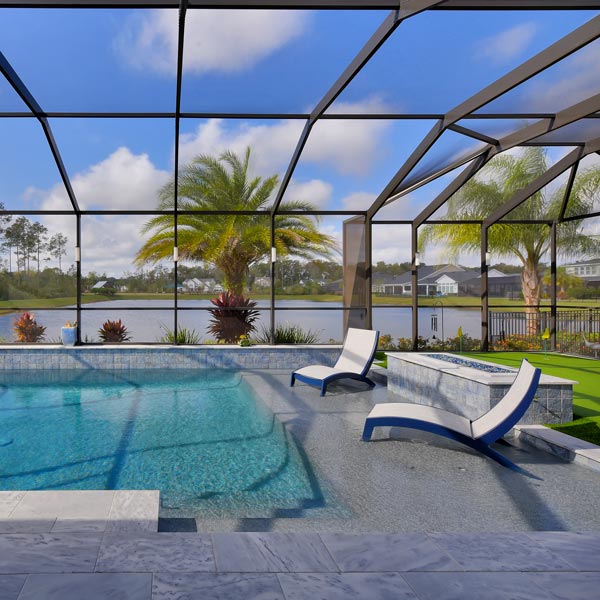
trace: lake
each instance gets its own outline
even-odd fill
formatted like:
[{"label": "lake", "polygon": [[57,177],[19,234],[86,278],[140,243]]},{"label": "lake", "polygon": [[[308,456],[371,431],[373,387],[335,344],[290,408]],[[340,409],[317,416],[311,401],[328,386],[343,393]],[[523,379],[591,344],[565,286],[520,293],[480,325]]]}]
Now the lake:
[{"label": "lake", "polygon": [[[134,342],[157,342],[164,333],[165,328],[173,329],[172,301],[166,300],[146,300],[133,302],[129,300],[115,300],[84,305],[95,310],[82,311],[82,340],[90,342],[99,341],[97,331],[105,320],[122,320]],[[323,302],[292,300],[277,300],[276,323],[300,325],[304,330],[309,329],[318,333],[321,343],[327,343],[331,340],[340,342],[343,338],[343,314],[341,302]],[[383,334],[391,334],[393,338],[411,337],[411,307],[378,308],[374,307],[373,326]],[[480,312],[479,308],[469,309],[444,308],[443,328],[445,337],[455,337],[460,325],[464,334],[480,338]],[[212,306],[209,300],[181,300],[179,302],[179,325],[197,331],[203,339],[208,340],[212,338],[206,331],[211,315],[206,309]],[[37,322],[46,327],[46,341],[59,341],[61,328],[67,320],[76,320],[76,312],[72,307],[58,310],[33,310]],[[442,327],[441,310],[437,307],[437,332],[432,330],[432,315],[434,311],[431,307],[419,308],[419,320],[420,336],[442,338]],[[14,313],[0,316],[0,336],[7,341],[14,341],[13,323],[18,316]],[[258,301],[257,308],[262,308],[257,330],[269,325],[270,318],[268,301]],[[133,306],[148,308],[143,311],[127,310]]]}]

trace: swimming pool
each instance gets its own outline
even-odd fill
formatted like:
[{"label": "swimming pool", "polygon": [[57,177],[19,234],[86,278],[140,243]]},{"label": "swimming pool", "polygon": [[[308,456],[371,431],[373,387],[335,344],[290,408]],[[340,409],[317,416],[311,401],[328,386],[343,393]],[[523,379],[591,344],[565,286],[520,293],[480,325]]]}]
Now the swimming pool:
[{"label": "swimming pool", "polygon": [[59,371],[16,371],[2,374],[0,405],[0,490],[70,489],[160,489],[162,516],[231,515],[257,516],[270,515],[275,510],[324,506],[325,500],[306,455],[276,416],[253,393],[240,371],[206,370]]}]

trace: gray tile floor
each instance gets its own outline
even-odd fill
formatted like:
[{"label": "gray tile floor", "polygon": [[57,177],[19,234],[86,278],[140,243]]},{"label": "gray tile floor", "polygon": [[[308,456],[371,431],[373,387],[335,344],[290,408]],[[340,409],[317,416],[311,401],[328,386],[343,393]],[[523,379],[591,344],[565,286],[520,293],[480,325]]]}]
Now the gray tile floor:
[{"label": "gray tile floor", "polygon": [[157,600],[168,599],[268,600],[407,599],[565,599],[572,600],[597,598],[600,587],[600,535],[553,532],[494,534],[330,534],[239,533],[219,534],[130,532],[126,533],[9,533],[0,535],[0,600],[42,599],[46,600],[97,599]]}]

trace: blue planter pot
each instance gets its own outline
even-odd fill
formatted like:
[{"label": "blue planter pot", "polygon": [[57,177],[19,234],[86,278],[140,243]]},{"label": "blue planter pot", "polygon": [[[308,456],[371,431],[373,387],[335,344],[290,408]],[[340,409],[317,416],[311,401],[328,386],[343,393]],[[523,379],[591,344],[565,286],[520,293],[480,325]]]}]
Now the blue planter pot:
[{"label": "blue planter pot", "polygon": [[77,336],[77,329],[74,327],[61,327],[61,338],[63,345],[68,346],[74,346],[76,342]]}]

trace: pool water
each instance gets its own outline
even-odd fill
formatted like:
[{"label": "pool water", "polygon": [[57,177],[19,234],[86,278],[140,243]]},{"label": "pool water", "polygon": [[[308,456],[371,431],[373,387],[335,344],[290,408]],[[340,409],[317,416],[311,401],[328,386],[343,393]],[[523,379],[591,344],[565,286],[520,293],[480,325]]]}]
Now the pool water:
[{"label": "pool water", "polygon": [[240,372],[211,370],[185,371],[140,370],[123,373],[93,370],[64,372],[17,372],[1,375],[0,395],[0,490],[78,489],[161,489],[161,516],[229,515],[270,516],[274,510],[297,509],[323,506],[325,501],[316,478],[302,449],[266,405],[254,397],[252,390]]}]

